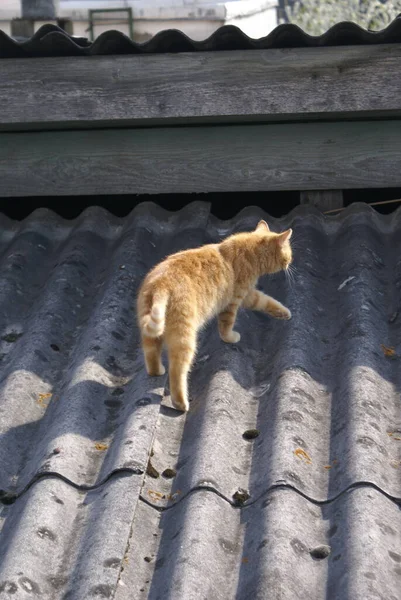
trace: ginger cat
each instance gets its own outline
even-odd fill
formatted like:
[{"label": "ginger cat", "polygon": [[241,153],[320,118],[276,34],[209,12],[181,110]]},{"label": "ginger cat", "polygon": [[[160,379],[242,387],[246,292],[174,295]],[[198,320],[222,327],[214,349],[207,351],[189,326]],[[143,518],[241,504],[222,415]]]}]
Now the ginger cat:
[{"label": "ginger cat", "polygon": [[169,377],[171,397],[174,408],[183,411],[188,411],[188,376],[196,351],[198,330],[214,316],[218,314],[218,326],[221,339],[228,343],[238,343],[241,335],[233,329],[239,306],[263,312],[278,319],[291,319],[291,312],[276,300],[255,289],[259,276],[287,269],[293,259],[290,243],[291,229],[279,234],[271,232],[265,221],[260,221],[255,231],[235,234],[219,243],[179,252],[168,257],[149,272],[140,288],[137,304],[137,313],[147,371],[149,375],[160,376],[166,372],[161,360],[163,343],[167,346],[169,362]]}]

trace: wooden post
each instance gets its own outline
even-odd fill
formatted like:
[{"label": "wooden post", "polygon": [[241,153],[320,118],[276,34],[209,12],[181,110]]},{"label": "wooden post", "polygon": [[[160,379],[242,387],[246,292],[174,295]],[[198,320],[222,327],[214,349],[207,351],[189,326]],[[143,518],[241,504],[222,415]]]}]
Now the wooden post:
[{"label": "wooden post", "polygon": [[62,29],[69,35],[73,36],[73,22],[71,19],[63,18],[61,19],[57,19],[57,25]]},{"label": "wooden post", "polygon": [[317,207],[323,212],[343,207],[343,194],[342,190],[316,190],[312,191],[301,191],[300,196],[300,204],[311,204]]},{"label": "wooden post", "polygon": [[18,38],[29,38],[33,36],[34,32],[34,20],[27,18],[16,18],[11,21],[11,36]]}]

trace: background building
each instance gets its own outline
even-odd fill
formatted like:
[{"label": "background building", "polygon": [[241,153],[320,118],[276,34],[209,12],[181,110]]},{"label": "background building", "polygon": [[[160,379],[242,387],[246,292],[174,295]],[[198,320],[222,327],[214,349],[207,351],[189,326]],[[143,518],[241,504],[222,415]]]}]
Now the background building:
[{"label": "background building", "polygon": [[[0,9],[0,28],[8,34],[20,37],[29,37],[46,21],[58,24],[74,35],[95,38],[103,32],[112,29],[118,30],[138,41],[146,41],[160,31],[168,29],[179,29],[196,41],[205,39],[220,27],[227,24],[236,25],[250,37],[257,38],[267,35],[278,24],[278,0],[227,0],[223,2],[207,0],[39,0],[4,0]],[[28,20],[27,24],[12,21],[16,19]]]}]

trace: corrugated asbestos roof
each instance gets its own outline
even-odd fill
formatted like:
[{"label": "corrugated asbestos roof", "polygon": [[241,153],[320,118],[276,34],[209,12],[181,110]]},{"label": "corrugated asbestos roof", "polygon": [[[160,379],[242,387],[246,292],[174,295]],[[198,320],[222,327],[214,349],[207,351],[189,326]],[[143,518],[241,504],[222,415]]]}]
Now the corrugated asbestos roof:
[{"label": "corrugated asbestos roof", "polygon": [[57,600],[94,598],[182,600],[203,599],[364,600],[374,598],[397,600],[401,584],[401,466],[400,361],[401,211],[385,217],[357,204],[337,217],[325,218],[311,207],[299,207],[281,220],[267,218],[273,229],[294,228],[296,278],[291,286],[282,273],[261,282],[261,287],[291,307],[293,318],[288,324],[248,311],[239,317],[240,344],[233,346],[220,342],[214,322],[201,334],[198,357],[191,378],[191,411],[185,416],[170,409],[165,377],[149,378],[144,371],[133,310],[138,283],[150,267],[170,252],[220,239],[235,231],[252,229],[263,212],[251,207],[226,223],[214,218],[207,203],[194,203],[176,214],[143,203],[122,220],[99,208],[87,209],[76,221],[67,221],[42,208],[20,223],[1,216],[0,326],[0,485],[2,491],[0,562],[0,598]]},{"label": "corrugated asbestos roof", "polygon": [[57,26],[50,24],[43,25],[32,38],[24,42],[18,42],[0,31],[0,58],[10,58],[44,56],[84,56],[122,54],[163,53],[280,48],[286,48],[397,43],[401,43],[401,18],[397,17],[386,29],[378,32],[366,31],[354,23],[346,22],[337,24],[320,36],[311,36],[294,24],[281,24],[265,37],[257,40],[250,38],[237,27],[229,25],[223,26],[204,41],[194,41],[178,30],[168,30],[160,32],[147,42],[136,43],[120,32],[112,30],[103,33],[91,44],[84,38],[73,38]]}]

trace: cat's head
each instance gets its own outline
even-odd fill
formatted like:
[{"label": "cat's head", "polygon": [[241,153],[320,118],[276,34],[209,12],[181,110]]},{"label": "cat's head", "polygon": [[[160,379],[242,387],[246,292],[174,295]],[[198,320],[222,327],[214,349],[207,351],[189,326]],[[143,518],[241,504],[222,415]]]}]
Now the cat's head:
[{"label": "cat's head", "polygon": [[266,262],[265,263],[265,268],[267,273],[274,273],[279,271],[288,269],[292,261],[292,251],[290,241],[292,233],[292,228],[280,233],[271,232],[267,223],[262,219],[258,224],[255,231],[261,238],[261,244],[265,251]]}]

